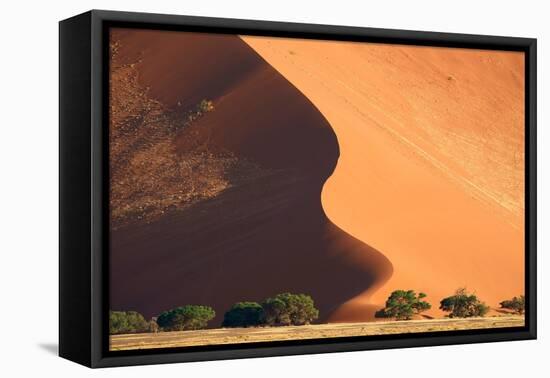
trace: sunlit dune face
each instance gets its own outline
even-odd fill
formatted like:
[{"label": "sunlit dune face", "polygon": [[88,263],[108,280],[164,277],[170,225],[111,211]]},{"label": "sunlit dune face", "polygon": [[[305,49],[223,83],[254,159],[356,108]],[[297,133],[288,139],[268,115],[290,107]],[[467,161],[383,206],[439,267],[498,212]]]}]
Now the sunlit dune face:
[{"label": "sunlit dune face", "polygon": [[330,219],[344,230],[381,251],[394,265],[393,278],[373,296],[372,301],[382,304],[390,291],[397,289],[424,290],[434,303],[458,287],[468,286],[495,308],[501,299],[523,293],[524,271],[524,54],[517,52],[286,39],[242,36],[244,40],[309,98],[327,119],[336,132],[340,149],[340,157],[334,173],[324,186],[322,197],[323,206]]}]

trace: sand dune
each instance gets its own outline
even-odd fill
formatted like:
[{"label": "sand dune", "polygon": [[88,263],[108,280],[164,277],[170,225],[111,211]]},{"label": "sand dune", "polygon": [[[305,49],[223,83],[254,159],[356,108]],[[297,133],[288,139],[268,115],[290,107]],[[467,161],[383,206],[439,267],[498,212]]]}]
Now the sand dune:
[{"label": "sand dune", "polygon": [[[138,310],[147,317],[158,315],[161,311],[185,304],[203,304],[213,306],[218,315],[210,326],[218,327],[225,312],[234,302],[261,299],[286,291],[307,293],[313,296],[321,313],[321,321],[326,320],[343,303],[365,292],[373,291],[390,277],[392,265],[380,252],[343,231],[328,219],[321,204],[321,192],[326,179],[332,174],[339,155],[339,147],[332,127],[309,100],[238,37],[152,31],[130,31],[118,30],[111,37],[119,43],[118,55],[137,71],[143,94],[162,104],[168,110],[189,109],[204,98],[213,101],[214,110],[181,129],[170,141],[171,148],[182,160],[192,144],[200,142],[205,155],[230,154],[242,164],[256,167],[252,176],[241,170],[225,169],[223,176],[228,186],[222,191],[148,222],[133,222],[111,231],[110,278],[110,297],[112,310]],[[144,140],[142,144],[154,146],[155,140]],[[164,181],[171,175],[169,171],[161,173]]]},{"label": "sand dune", "polygon": [[[523,106],[523,53],[281,39],[243,36],[243,40],[311,100],[326,118],[337,135],[340,151],[338,165],[323,189],[322,202],[328,217],[342,229],[379,250],[390,260],[394,268],[392,278],[374,294],[369,290],[345,303],[331,317],[332,321],[357,321],[368,318],[367,309],[381,305],[392,290],[403,288],[424,291],[435,304],[458,287],[465,286],[474,291],[490,305],[496,306],[500,300],[524,293],[524,213]],[[440,316],[440,311],[433,309],[430,314]]]}]

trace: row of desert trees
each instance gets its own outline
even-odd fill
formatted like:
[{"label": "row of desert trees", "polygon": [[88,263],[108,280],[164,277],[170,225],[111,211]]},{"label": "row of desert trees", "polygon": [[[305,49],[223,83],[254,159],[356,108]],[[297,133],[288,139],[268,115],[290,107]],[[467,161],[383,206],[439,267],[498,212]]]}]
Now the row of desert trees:
[{"label": "row of desert trees", "polygon": [[313,299],[309,295],[303,294],[299,294],[283,293],[267,299],[260,303],[254,302],[240,302],[233,305],[230,310],[225,313],[222,327],[238,327],[271,326],[306,325],[317,319],[319,315],[319,310],[315,307]]},{"label": "row of desert trees", "polygon": [[[234,304],[224,315],[222,327],[246,327],[302,325],[309,324],[319,318],[319,312],[310,296],[305,294],[282,293],[259,302],[239,302]],[[148,321],[138,312],[130,311],[110,311],[110,333],[114,334],[193,330],[204,329],[216,314],[212,307],[197,305],[186,305],[162,312],[159,316]],[[414,290],[395,290],[388,298],[383,309],[376,312],[375,316],[381,318],[393,318],[397,320],[410,320],[415,315],[431,309],[431,304],[424,299],[428,296],[421,292],[417,294]],[[464,318],[485,316],[490,308],[474,294],[469,292],[464,288],[460,288],[451,296],[445,298],[440,301],[440,309],[448,313],[449,318]],[[518,314],[523,314],[525,310],[525,296],[519,296],[500,302],[501,308],[510,310]]]},{"label": "row of desert trees", "polygon": [[[431,309],[431,304],[423,299],[428,296],[421,292],[417,294],[414,290],[395,290],[388,298],[384,308],[376,312],[375,316],[379,318],[394,318],[397,320],[410,320],[415,315]],[[459,288],[454,295],[445,298],[441,300],[439,309],[449,313],[447,317],[454,318],[482,317],[487,314],[490,308],[474,294],[469,292],[464,288]],[[501,308],[512,310],[514,313],[523,314],[525,310],[525,300],[524,295],[500,302]]]},{"label": "row of desert trees", "polygon": [[150,319],[150,321],[146,321],[142,314],[134,311],[110,311],[109,328],[109,334],[115,334],[140,333],[166,331],[178,331],[203,329],[207,327],[209,321],[215,317],[215,312],[210,306],[192,305],[186,305],[162,312],[158,317]]},{"label": "row of desert trees", "polygon": [[[303,294],[282,293],[266,299],[260,303],[254,302],[237,302],[225,313],[222,327],[284,326],[289,325],[304,325],[310,323],[318,318],[320,312],[315,307],[313,299],[309,295]],[[208,324],[216,315],[215,310],[208,306],[194,305],[186,305],[162,312],[159,316],[148,321],[140,314],[134,311],[110,311],[110,334],[139,333],[150,332],[195,330],[207,328]]]}]

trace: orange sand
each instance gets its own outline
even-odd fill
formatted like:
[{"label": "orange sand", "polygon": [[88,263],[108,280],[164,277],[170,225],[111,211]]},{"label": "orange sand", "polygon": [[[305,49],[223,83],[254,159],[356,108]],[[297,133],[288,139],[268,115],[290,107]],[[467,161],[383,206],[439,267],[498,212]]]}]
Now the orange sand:
[{"label": "orange sand", "polygon": [[428,314],[439,316],[438,301],[463,286],[475,291],[481,299],[496,307],[501,300],[524,293],[524,181],[524,127],[524,62],[523,53],[425,47],[281,39],[245,36],[243,40],[311,100],[334,128],[340,147],[340,157],[335,171],[324,186],[322,197],[323,208],[333,222],[347,232],[382,252],[393,263],[393,276],[375,293],[366,292],[348,301],[331,317],[331,321],[354,321],[364,319],[374,304],[381,306],[391,291],[402,288],[426,292],[434,307]]}]

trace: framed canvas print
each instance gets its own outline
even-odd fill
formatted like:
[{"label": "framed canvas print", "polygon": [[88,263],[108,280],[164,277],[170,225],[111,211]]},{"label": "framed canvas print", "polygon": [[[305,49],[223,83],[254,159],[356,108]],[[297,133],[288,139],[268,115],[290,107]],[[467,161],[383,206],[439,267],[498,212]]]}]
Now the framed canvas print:
[{"label": "framed canvas print", "polygon": [[220,19],[104,11],[92,11],[60,22],[60,356],[94,367],[529,339],[536,338],[536,183],[535,179],[536,39]]}]

